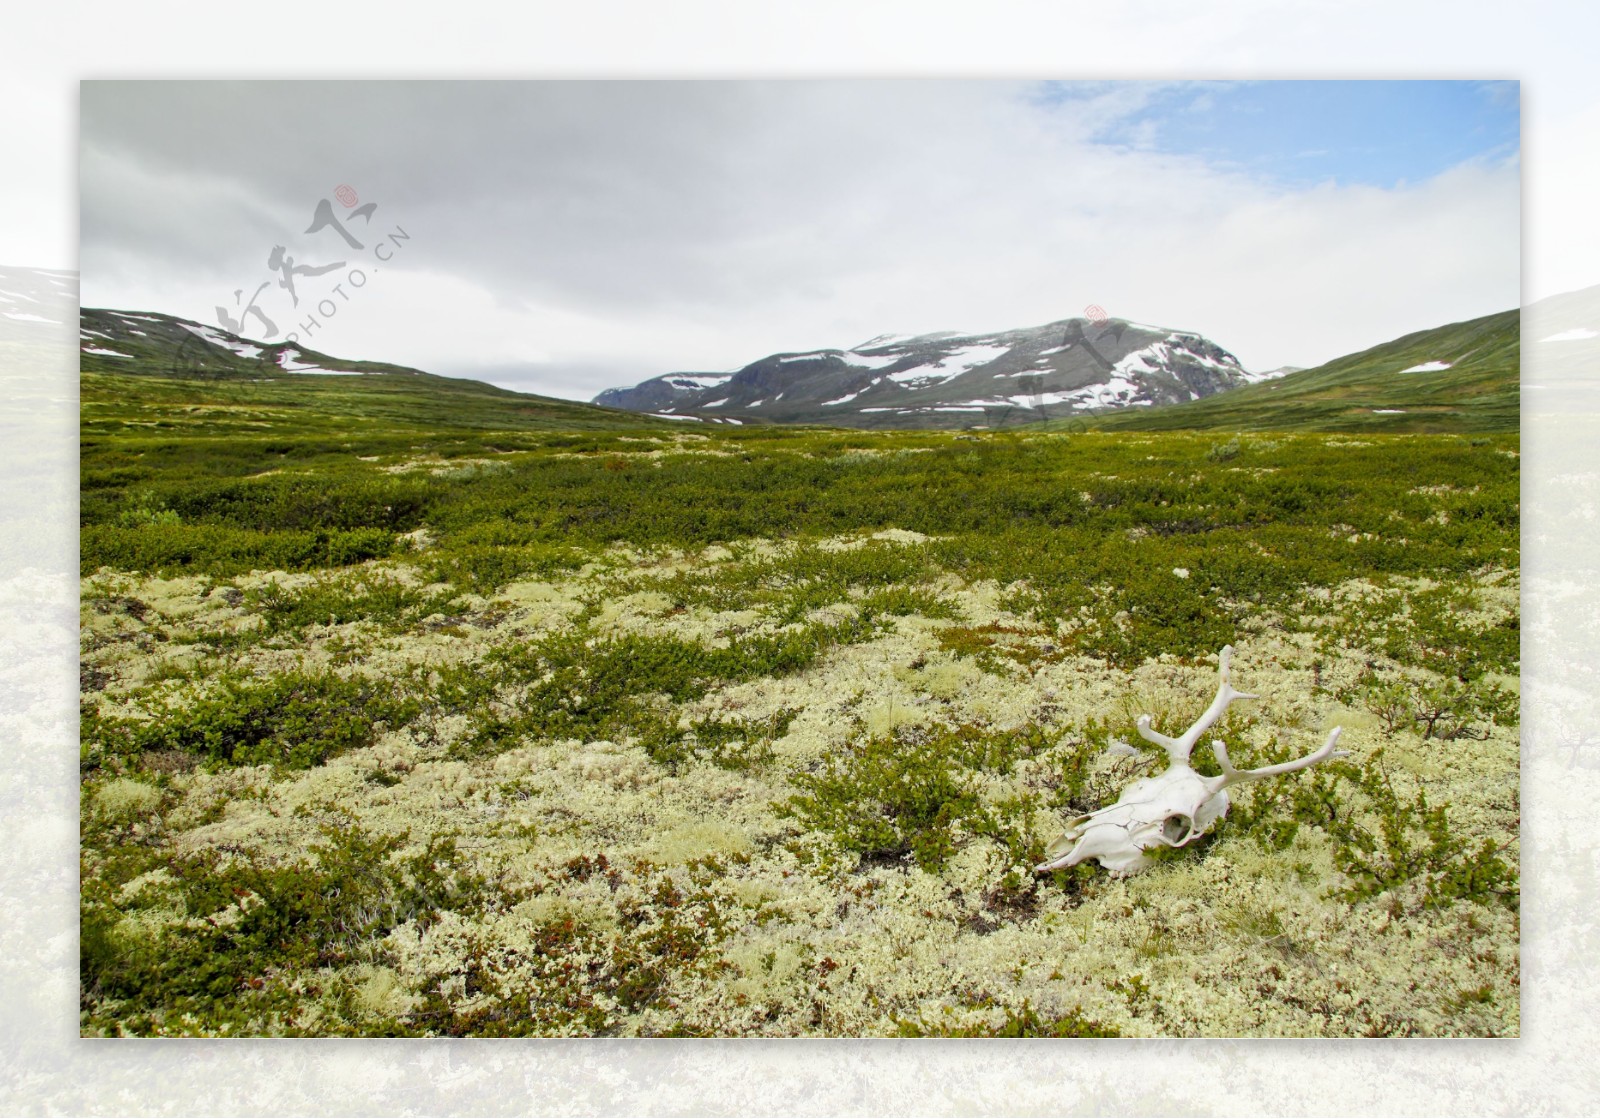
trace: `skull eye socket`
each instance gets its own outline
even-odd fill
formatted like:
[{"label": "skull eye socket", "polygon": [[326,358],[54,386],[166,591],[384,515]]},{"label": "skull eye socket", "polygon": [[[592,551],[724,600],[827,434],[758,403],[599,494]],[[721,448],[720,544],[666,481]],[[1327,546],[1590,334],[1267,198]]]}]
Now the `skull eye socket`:
[{"label": "skull eye socket", "polygon": [[1189,836],[1192,830],[1192,820],[1189,816],[1179,813],[1167,817],[1162,823],[1161,832],[1163,838],[1168,844],[1176,846],[1184,842]]}]

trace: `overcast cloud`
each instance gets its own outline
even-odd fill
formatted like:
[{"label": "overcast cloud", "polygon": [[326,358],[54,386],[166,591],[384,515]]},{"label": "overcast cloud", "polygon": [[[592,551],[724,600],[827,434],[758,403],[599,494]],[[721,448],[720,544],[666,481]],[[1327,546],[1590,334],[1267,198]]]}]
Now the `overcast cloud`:
[{"label": "overcast cloud", "polygon": [[[1063,99],[1035,82],[829,82],[233,83],[85,83],[82,91],[81,266],[84,305],[169,312],[206,322],[275,276],[265,262],[279,244],[303,265],[346,264],[327,276],[298,278],[301,306],[270,286],[259,302],[281,330],[333,355],[384,360],[575,399],[673,370],[729,370],[776,351],[852,345],[883,332],[979,331],[1036,325],[1101,305],[1112,315],[1205,333],[1254,369],[1312,364],[1410,332],[1518,305],[1519,167],[1515,152],[1494,151],[1402,185],[1289,185],[1221,163],[1162,150],[1145,124],[1156,94],[1171,103],[1173,88],[1127,82],[1074,89]],[[355,266],[367,282],[313,329],[297,329]],[[304,233],[323,198],[364,247],[351,250],[331,229]],[[341,183],[377,207],[368,223],[333,197]],[[371,252],[394,229],[406,232],[382,265]],[[1197,87],[1182,112],[1206,113],[1207,89]]]}]

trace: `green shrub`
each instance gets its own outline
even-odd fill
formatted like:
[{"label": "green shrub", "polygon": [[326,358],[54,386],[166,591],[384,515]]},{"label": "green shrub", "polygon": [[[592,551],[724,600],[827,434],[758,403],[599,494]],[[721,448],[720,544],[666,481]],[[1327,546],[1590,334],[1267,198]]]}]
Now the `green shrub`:
[{"label": "green shrub", "polygon": [[955,851],[962,836],[987,836],[998,839],[1019,858],[1039,858],[1044,845],[1021,830],[1033,805],[1017,799],[991,806],[982,801],[973,778],[979,769],[1007,773],[1018,759],[1046,748],[1048,739],[1039,727],[1009,732],[987,732],[975,727],[943,728],[918,741],[904,741],[892,735],[873,737],[829,758],[819,772],[798,774],[794,782],[802,791],[776,807],[780,814],[829,835],[844,850],[869,860],[884,861],[909,856],[925,871],[938,871]]},{"label": "green shrub", "polygon": [[312,625],[337,625],[360,621],[375,622],[391,629],[403,628],[431,614],[450,611],[456,597],[448,592],[431,594],[386,575],[363,572],[322,580],[295,590],[287,590],[275,580],[245,592],[245,607],[263,618],[266,633],[293,632]]},{"label": "green shrub", "polygon": [[156,522],[136,527],[108,524],[87,525],[80,532],[80,571],[86,576],[105,566],[116,570],[158,573],[205,572],[222,578],[260,570],[300,571],[341,566],[389,556],[397,550],[395,534],[378,529],[287,531],[264,531],[205,524]]},{"label": "green shrub", "polygon": [[147,718],[105,718],[92,711],[82,724],[86,763],[93,765],[110,755],[133,759],[152,751],[180,751],[221,766],[269,764],[297,770],[316,765],[339,753],[370,745],[382,724],[399,725],[417,714],[418,702],[404,698],[394,683],[325,673],[316,675],[294,672],[261,680],[222,676],[209,691],[187,706],[171,710],[159,706],[150,710]]},{"label": "green shrub", "polygon": [[580,567],[585,558],[574,549],[551,545],[479,544],[443,547],[426,557],[425,569],[427,581],[452,583],[462,590],[482,595],[489,594],[511,582],[529,575],[544,577]]},{"label": "green shrub", "polygon": [[123,510],[118,516],[118,523],[126,527],[138,527],[152,525],[175,525],[181,523],[181,518],[177,512],[168,508],[152,491],[144,490],[135,495],[133,507]]},{"label": "green shrub", "polygon": [[1009,1038],[1113,1038],[1122,1036],[1118,1030],[1073,1011],[1052,1019],[1044,1018],[1026,999],[1020,1012],[1008,1007],[1004,1010],[1004,1020],[997,1025],[956,1026],[947,1021],[929,1023],[925,1017],[916,1021],[897,1019],[897,1036],[919,1038],[986,1037]]},{"label": "green shrub", "polygon": [[650,698],[661,693],[678,703],[699,698],[719,684],[798,672],[834,645],[863,639],[873,632],[872,622],[857,618],[834,624],[818,624],[776,634],[741,637],[726,647],[711,647],[672,636],[633,634],[591,638],[582,629],[560,633],[530,645],[496,648],[470,674],[450,673],[443,701],[464,711],[501,689],[518,688],[517,711],[506,715],[479,712],[473,731],[453,749],[460,756],[476,756],[511,748],[525,739],[639,737],[659,745],[664,759],[679,760],[669,731],[665,731]]},{"label": "green shrub", "polygon": [[737,720],[725,721],[709,718],[696,720],[686,729],[662,719],[647,721],[640,735],[641,744],[654,762],[674,768],[693,758],[702,758],[724,769],[740,771],[760,768],[772,760],[772,741],[786,734],[798,710],[785,709],[763,721]]},{"label": "green shrub", "polygon": [[[309,849],[306,860],[286,863],[228,859],[215,850],[169,858],[166,882],[126,900],[116,880],[97,877],[86,880],[80,928],[80,986],[89,1011],[84,1026],[138,1032],[271,1033],[274,1019],[290,1019],[302,996],[290,986],[293,974],[350,963],[358,947],[413,919],[425,928],[440,912],[477,903],[487,884],[458,870],[454,840],[435,836],[419,853],[400,855],[408,836],[369,836],[357,830],[324,826],[322,841]],[[127,912],[175,901],[186,917],[200,919],[149,938],[118,924]],[[196,1016],[186,1031],[182,1024],[185,1014]],[[232,920],[216,920],[236,908]]]},{"label": "green shrub", "polygon": [[1515,909],[1519,901],[1515,869],[1499,857],[1499,847],[1486,839],[1474,847],[1451,826],[1445,806],[1431,807],[1422,789],[1409,801],[1397,795],[1377,756],[1362,769],[1356,781],[1378,819],[1376,834],[1347,815],[1331,817],[1328,829],[1335,842],[1335,865],[1351,882],[1334,895],[1352,901],[1379,895],[1413,879],[1424,883],[1424,906],[1441,908],[1459,900],[1500,901]]},{"label": "green shrub", "polygon": [[[1251,834],[1267,849],[1285,850],[1304,824],[1322,829],[1333,842],[1335,866],[1348,882],[1333,889],[1329,895],[1349,902],[1373,898],[1412,882],[1420,882],[1424,907],[1444,907],[1461,900],[1517,906],[1520,898],[1516,868],[1500,857],[1501,848],[1486,840],[1473,845],[1451,825],[1446,805],[1430,805],[1421,787],[1409,800],[1395,791],[1379,750],[1361,766],[1341,761],[1325,763],[1278,786],[1259,787],[1251,798],[1240,797],[1220,830]],[[1268,763],[1288,760],[1288,751],[1275,748],[1268,752]]]},{"label": "green shrub", "polygon": [[1392,734],[1403,729],[1417,730],[1424,739],[1435,738],[1443,741],[1488,738],[1488,731],[1478,726],[1478,722],[1501,723],[1516,716],[1517,698],[1499,685],[1479,680],[1468,682],[1449,677],[1435,682],[1419,682],[1407,679],[1380,679],[1375,673],[1367,672],[1357,684],[1356,695],[1362,704],[1383,719],[1386,733]]},{"label": "green shrub", "polygon": [[1241,448],[1240,441],[1236,437],[1224,443],[1213,444],[1207,451],[1205,456],[1208,461],[1215,463],[1223,463],[1231,461],[1239,456]]}]

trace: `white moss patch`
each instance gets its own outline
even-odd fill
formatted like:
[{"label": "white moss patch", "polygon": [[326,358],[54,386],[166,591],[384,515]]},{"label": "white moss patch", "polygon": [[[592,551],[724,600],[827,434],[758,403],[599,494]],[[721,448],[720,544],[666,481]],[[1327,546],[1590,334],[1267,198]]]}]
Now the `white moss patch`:
[{"label": "white moss patch", "polygon": [[[1038,880],[995,834],[960,829],[947,862],[931,872],[899,854],[868,860],[781,809],[810,776],[872,739],[897,734],[908,752],[943,728],[1046,729],[1045,748],[1004,772],[971,772],[970,789],[987,810],[1035,796],[1017,828],[1045,843],[1070,813],[1047,798],[1097,726],[1135,742],[1133,719],[1148,711],[1170,733],[1192,721],[1215,691],[1215,664],[1162,657],[1123,672],[1064,648],[1072,623],[1055,632],[1009,607],[1028,588],[935,573],[927,582],[956,618],[884,617],[856,641],[826,647],[799,672],[709,683],[682,703],[650,697],[671,727],[708,719],[757,725],[791,716],[766,754],[737,769],[691,753],[670,765],[652,757],[645,739],[523,735],[478,752],[467,745],[486,713],[513,720],[532,702],[526,688],[377,734],[370,743],[308,770],[193,768],[153,781],[114,775],[86,786],[86,809],[103,827],[134,827],[160,810],[161,842],[175,855],[264,867],[303,867],[332,831],[394,839],[390,869],[450,839],[450,873],[484,883],[470,898],[350,946],[348,960],[280,981],[324,990],[301,1005],[357,1033],[372,1022],[481,1014],[535,1015],[543,1032],[645,1035],[673,1030],[754,1036],[893,1035],[904,1025],[995,1028],[1026,1006],[1047,1020],[1075,1014],[1131,1036],[1513,1035],[1519,1030],[1517,913],[1475,900],[1432,909],[1411,885],[1356,902],[1338,900],[1336,850],[1325,831],[1304,825],[1281,852],[1224,827],[1204,852],[1120,881],[1094,872],[1069,887]],[[794,555],[795,542],[758,540],[698,551],[610,548],[568,578],[519,580],[460,605],[470,624],[436,616],[395,633],[360,624],[315,627],[232,649],[206,664],[156,648],[204,628],[246,627],[250,611],[204,580],[140,580],[104,572],[85,582],[85,664],[115,675],[122,689],[167,687],[171,705],[191,704],[221,665],[258,677],[295,668],[385,679],[442,671],[563,633],[597,641],[631,635],[668,636],[705,647],[860,620],[861,596],[813,608],[804,621],[780,623],[767,599],[681,605],[655,581],[687,574],[710,585],[732,566]],[[1395,591],[1360,580],[1314,596],[1294,627],[1261,613],[1235,638],[1235,685],[1263,698],[1239,707],[1253,749],[1275,740],[1299,755],[1338,724],[1358,764],[1382,752],[1397,795],[1447,806],[1454,833],[1516,853],[1518,733],[1514,723],[1445,743],[1386,726],[1348,692],[1371,666],[1400,671],[1376,650],[1324,641],[1315,629]],[[147,945],[192,918],[173,902],[178,885],[158,871],[128,883],[120,935]],[[1516,579],[1499,571],[1472,581],[1474,624],[1493,624],[1516,611]],[[1151,763],[1098,753],[1087,765],[1085,787],[1106,800]],[[989,626],[1023,656],[987,660],[944,647],[945,630]],[[927,537],[890,530],[828,542],[839,551],[877,543],[922,549]],[[239,578],[236,588],[307,588],[315,579],[278,573]],[[227,923],[249,915],[248,897],[208,916]],[[395,562],[366,569],[401,579],[410,568]],[[138,618],[118,596],[145,604]]]},{"label": "white moss patch", "polygon": [[102,814],[115,820],[127,820],[151,811],[159,804],[161,797],[160,791],[149,784],[131,778],[123,777],[111,779],[95,788],[93,795],[95,809]]}]

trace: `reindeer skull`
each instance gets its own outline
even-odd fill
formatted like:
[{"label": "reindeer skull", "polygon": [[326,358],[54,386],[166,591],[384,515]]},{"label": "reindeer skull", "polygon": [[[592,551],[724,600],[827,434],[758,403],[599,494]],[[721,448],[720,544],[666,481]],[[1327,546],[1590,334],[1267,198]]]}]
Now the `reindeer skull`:
[{"label": "reindeer skull", "polygon": [[[1229,681],[1230,645],[1219,652],[1219,690],[1208,710],[1177,740],[1153,731],[1149,714],[1136,721],[1141,737],[1166,749],[1170,766],[1161,774],[1130,784],[1115,803],[1070,821],[1064,834],[1046,851],[1046,861],[1036,868],[1037,873],[1067,867],[1094,857],[1115,875],[1128,875],[1151,864],[1144,852],[1156,846],[1182,847],[1200,836],[1225,815],[1230,804],[1226,790],[1231,785],[1299,770],[1347,753],[1334,750],[1342,728],[1334,728],[1321,748],[1295,761],[1243,771],[1234,768],[1221,741],[1213,741],[1213,749],[1223,773],[1214,777],[1203,776],[1189,766],[1190,753],[1203,733],[1216,723],[1233,700],[1259,698],[1233,689]],[[1113,751],[1131,753],[1131,748],[1113,740]]]}]

